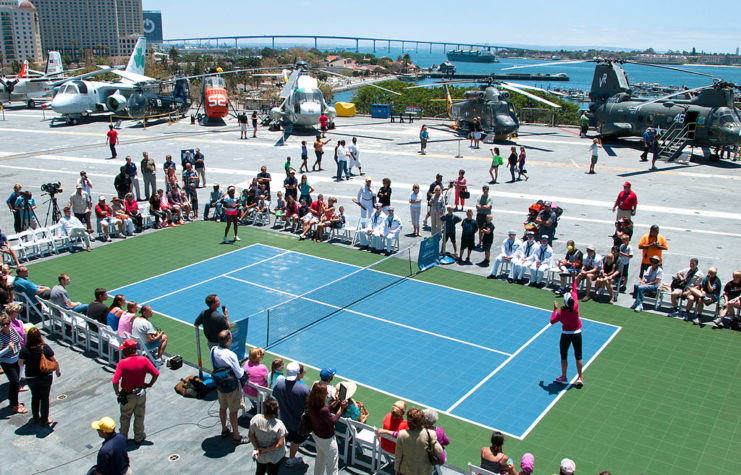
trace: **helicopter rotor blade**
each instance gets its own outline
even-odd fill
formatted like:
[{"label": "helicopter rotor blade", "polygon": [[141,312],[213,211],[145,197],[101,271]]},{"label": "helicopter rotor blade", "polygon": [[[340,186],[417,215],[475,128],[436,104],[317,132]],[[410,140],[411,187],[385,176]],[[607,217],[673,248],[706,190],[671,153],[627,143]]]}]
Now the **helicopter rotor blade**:
[{"label": "helicopter rotor blade", "polygon": [[471,80],[460,80],[456,81],[445,81],[430,83],[430,84],[411,86],[404,88],[407,89],[411,89],[432,87],[439,86],[451,85],[460,84],[469,84],[486,82],[487,81]]},{"label": "helicopter rotor blade", "polygon": [[637,109],[647,105],[665,100],[675,96],[689,93],[706,89],[713,86],[703,86],[695,88],[686,90],[679,91],[671,94],[665,95],[643,103],[637,106]]},{"label": "helicopter rotor blade", "polygon": [[551,94],[558,96],[564,96],[567,95],[560,92],[549,90],[544,89],[532,86],[519,83],[506,82],[502,82],[501,84],[511,86],[520,89],[530,90],[534,90]]},{"label": "helicopter rotor blade", "polygon": [[591,59],[589,60],[581,60],[559,61],[553,62],[532,64],[526,65],[517,65],[501,69],[504,70],[509,70],[526,68],[533,67],[538,67],[554,65],[575,64],[595,61]]},{"label": "helicopter rotor blade", "polygon": [[545,104],[560,110],[561,106],[552,102],[546,100],[540,97],[525,91],[512,86],[508,84],[500,84],[500,87],[523,95],[529,98]]},{"label": "helicopter rotor blade", "polygon": [[670,66],[646,63],[635,61],[625,61],[626,63],[638,65],[658,68],[672,70],[701,76],[713,78],[715,79],[717,77],[710,74],[704,73],[699,72],[681,68]]},{"label": "helicopter rotor blade", "polygon": [[[384,91],[392,94],[401,96],[401,93],[370,83],[368,84],[364,84],[364,86],[371,86]],[[340,77],[349,81],[351,79],[346,76],[338,73],[336,73],[323,69],[319,69],[317,70],[327,74],[336,76]]]}]

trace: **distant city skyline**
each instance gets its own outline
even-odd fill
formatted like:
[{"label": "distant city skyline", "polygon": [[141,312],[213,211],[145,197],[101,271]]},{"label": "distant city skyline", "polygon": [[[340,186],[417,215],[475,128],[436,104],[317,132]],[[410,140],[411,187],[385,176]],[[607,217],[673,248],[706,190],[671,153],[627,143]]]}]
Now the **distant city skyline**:
[{"label": "distant city skyline", "polygon": [[678,0],[672,3],[626,0],[619,2],[570,1],[560,5],[540,0],[533,0],[524,4],[524,8],[516,8],[514,3],[478,5],[471,3],[459,4],[434,0],[423,2],[403,2],[384,0],[361,2],[326,0],[287,0],[279,3],[229,0],[205,3],[201,0],[164,1],[160,0],[143,0],[144,10],[162,10],[164,39],[232,35],[295,34],[379,37],[419,40],[526,46],[553,49],[578,49],[594,47],[691,51],[693,47],[698,51],[714,53],[734,53],[741,44],[738,22],[739,6],[734,0],[717,0],[707,7],[687,0]]}]

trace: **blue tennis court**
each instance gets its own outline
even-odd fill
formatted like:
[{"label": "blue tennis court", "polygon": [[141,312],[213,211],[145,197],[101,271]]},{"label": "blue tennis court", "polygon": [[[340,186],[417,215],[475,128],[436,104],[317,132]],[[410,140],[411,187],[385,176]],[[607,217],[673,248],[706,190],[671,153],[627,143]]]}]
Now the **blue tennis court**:
[{"label": "blue tennis court", "polygon": [[[342,377],[464,420],[523,439],[567,389],[551,381],[561,373],[558,352],[560,325],[549,326],[549,311],[477,294],[389,274],[258,244],[187,266],[116,290],[131,300],[151,305],[155,312],[191,325],[203,307],[205,295],[216,292],[228,309],[232,323],[249,316],[248,343],[317,368],[334,366]],[[586,368],[618,332],[619,327],[583,319],[583,357]],[[570,377],[575,376],[574,359],[570,359]],[[376,293],[358,301],[359,296]]]}]

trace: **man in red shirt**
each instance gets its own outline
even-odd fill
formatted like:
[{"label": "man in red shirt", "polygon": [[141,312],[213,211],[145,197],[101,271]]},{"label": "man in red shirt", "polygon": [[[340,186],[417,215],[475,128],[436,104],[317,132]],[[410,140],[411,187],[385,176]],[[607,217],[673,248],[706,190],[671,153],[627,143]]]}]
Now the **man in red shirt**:
[{"label": "man in red shirt", "polygon": [[321,133],[321,137],[324,138],[326,137],[326,133],[328,129],[328,126],[329,120],[325,113],[322,113],[320,117],[319,118]]},{"label": "man in red shirt", "polygon": [[319,194],[317,199],[310,204],[308,213],[302,218],[303,224],[303,229],[299,239],[302,240],[306,238],[306,234],[314,224],[318,224],[326,210],[326,204],[323,199],[323,194]]},{"label": "man in red shirt", "polygon": [[106,142],[109,146],[112,154],[111,159],[117,158],[117,154],[115,146],[118,144],[118,133],[114,129],[113,125],[109,125],[109,130],[106,135]]},{"label": "man in red shirt", "polygon": [[119,235],[122,239],[126,238],[124,231],[124,225],[122,220],[118,219],[114,216],[112,216],[112,208],[105,202],[105,197],[101,195],[98,203],[95,207],[95,211],[96,217],[100,225],[100,229],[105,237],[104,241],[111,241],[109,229],[113,226],[117,226],[119,230]]},{"label": "man in red shirt", "polygon": [[[120,406],[120,433],[128,438],[129,427],[132,415],[134,416],[134,443],[141,444],[145,439],[144,422],[146,407],[146,388],[152,387],[160,374],[147,357],[137,355],[137,342],[132,339],[126,339],[120,348],[123,352],[123,357],[117,365],[112,381],[114,390],[118,398]],[[145,379],[147,374],[151,375],[150,381],[146,384]]]},{"label": "man in red shirt", "polygon": [[623,191],[619,193],[613,207],[612,211],[615,212],[618,208],[616,220],[626,217],[630,218],[635,215],[637,206],[637,196],[631,189],[631,183],[626,181],[623,186]]}]

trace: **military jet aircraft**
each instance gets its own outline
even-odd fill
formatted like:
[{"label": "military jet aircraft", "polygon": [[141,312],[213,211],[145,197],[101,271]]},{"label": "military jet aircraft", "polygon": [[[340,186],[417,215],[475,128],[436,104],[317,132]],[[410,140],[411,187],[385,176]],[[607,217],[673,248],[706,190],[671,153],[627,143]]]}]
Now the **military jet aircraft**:
[{"label": "military jet aircraft", "polygon": [[[0,102],[15,102],[13,101],[25,102],[29,108],[35,107],[37,101],[41,98],[51,95],[54,82],[60,80],[59,76],[65,73],[62,63],[60,53],[56,51],[50,51],[44,72],[39,72],[28,69],[28,62],[24,61],[23,67],[20,73],[15,77],[0,77]],[[36,73],[34,76],[30,73]]]}]

